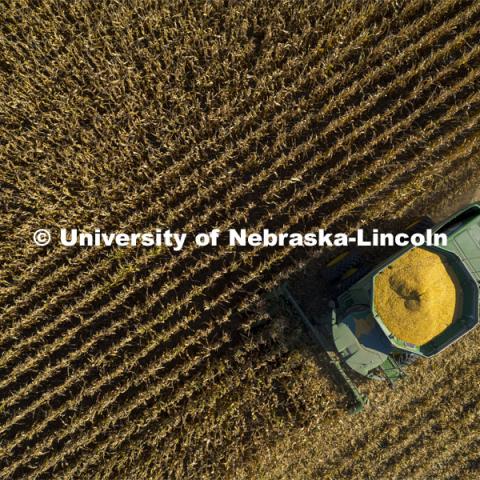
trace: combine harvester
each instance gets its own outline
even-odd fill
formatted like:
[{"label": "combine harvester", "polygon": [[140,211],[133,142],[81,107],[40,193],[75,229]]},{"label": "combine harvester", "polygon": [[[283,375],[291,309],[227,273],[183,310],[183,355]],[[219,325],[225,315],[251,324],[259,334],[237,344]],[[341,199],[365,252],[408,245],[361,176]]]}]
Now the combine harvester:
[{"label": "combine harvester", "polygon": [[[336,290],[335,298],[328,303],[328,312],[322,318],[309,318],[285,283],[278,290],[276,294],[292,315],[301,319],[313,338],[327,353],[336,372],[355,398],[354,412],[361,411],[368,402],[367,398],[360,393],[349,373],[349,369],[365,377],[386,380],[392,385],[405,375],[402,367],[422,357],[431,357],[439,353],[473,329],[479,320],[480,245],[480,202],[465,208],[436,226],[428,219],[423,219],[408,228],[410,233],[422,232],[430,228],[436,233],[446,233],[449,244],[445,247],[406,247],[380,264],[372,267],[364,264],[358,251],[341,255],[328,264],[323,276]],[[455,278],[454,292],[457,299],[454,318],[445,329],[422,345],[416,345],[394,335],[388,327],[389,319],[380,317],[377,307],[377,279],[385,272],[399,264],[414,248],[421,248],[434,254]],[[424,282],[434,281],[429,278],[422,278]]]}]

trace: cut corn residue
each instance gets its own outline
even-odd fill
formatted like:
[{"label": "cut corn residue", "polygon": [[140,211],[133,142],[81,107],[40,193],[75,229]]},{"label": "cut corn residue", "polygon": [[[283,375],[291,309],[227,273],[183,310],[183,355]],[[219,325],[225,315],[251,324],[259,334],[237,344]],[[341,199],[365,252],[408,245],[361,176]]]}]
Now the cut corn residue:
[{"label": "cut corn residue", "polygon": [[416,248],[402,256],[376,277],[374,303],[377,311],[386,327],[399,339],[420,346],[428,342],[447,328],[455,319],[460,291],[456,285],[456,278],[449,266],[445,264],[440,256],[422,248]]}]

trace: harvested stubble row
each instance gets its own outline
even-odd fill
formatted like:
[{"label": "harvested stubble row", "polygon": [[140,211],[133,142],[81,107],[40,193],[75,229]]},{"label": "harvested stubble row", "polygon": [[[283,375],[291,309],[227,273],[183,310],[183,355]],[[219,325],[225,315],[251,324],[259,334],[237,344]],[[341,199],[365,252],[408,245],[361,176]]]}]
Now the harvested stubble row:
[{"label": "harvested stubble row", "polygon": [[375,280],[375,305],[378,313],[389,330],[399,339],[419,346],[423,345],[441,333],[455,320],[458,306],[457,297],[461,290],[457,287],[455,274],[439,255],[422,248],[416,248],[402,256],[377,276]]}]

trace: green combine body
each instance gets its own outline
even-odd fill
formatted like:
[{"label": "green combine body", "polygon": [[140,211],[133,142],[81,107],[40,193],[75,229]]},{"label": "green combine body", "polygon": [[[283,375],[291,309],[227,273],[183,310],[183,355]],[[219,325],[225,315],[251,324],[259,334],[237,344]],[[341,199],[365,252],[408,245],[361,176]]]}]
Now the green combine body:
[{"label": "green combine body", "polygon": [[[456,275],[461,301],[458,316],[449,327],[421,347],[395,337],[389,330],[375,308],[375,277],[415,246],[411,245],[404,248],[378,265],[371,268],[344,255],[336,262],[329,264],[328,278],[339,288],[338,294],[329,304],[329,313],[320,319],[309,319],[285,284],[280,288],[279,294],[291,311],[303,321],[312,336],[328,354],[335,369],[356,399],[355,411],[361,410],[368,400],[360,393],[347,372],[351,370],[363,376],[373,379],[385,379],[392,384],[405,375],[402,367],[421,357],[433,357],[473,329],[479,322],[480,248],[480,203],[468,206],[438,225],[426,225],[435,233],[445,233],[449,239],[446,247],[421,247],[438,254]],[[420,222],[419,232],[425,229],[425,223]]]}]

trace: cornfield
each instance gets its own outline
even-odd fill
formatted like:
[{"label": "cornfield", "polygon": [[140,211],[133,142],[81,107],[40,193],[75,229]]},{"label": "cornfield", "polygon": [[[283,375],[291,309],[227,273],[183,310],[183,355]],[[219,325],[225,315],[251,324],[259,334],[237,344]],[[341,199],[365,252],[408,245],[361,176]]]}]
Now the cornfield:
[{"label": "cornfield", "polygon": [[287,278],[306,296],[329,297],[318,273],[339,250],[284,247],[200,247],[191,241],[178,253],[166,247],[90,248],[34,245],[31,234],[39,228],[140,232],[158,228],[193,234],[215,228],[307,232],[318,228],[349,233],[359,228],[402,231],[419,213],[440,217],[459,200],[472,200],[480,172],[480,2],[473,0],[245,0],[164,0],[66,1],[60,0],[0,0],[0,479],[86,478],[90,479],[307,478],[476,478],[480,460],[479,401],[479,333],[471,334],[436,358],[407,368],[408,377],[394,390],[373,381],[359,385],[372,399],[373,407],[355,418],[348,415],[350,396],[333,380],[324,354],[313,344],[300,325],[269,306],[269,293]]}]

